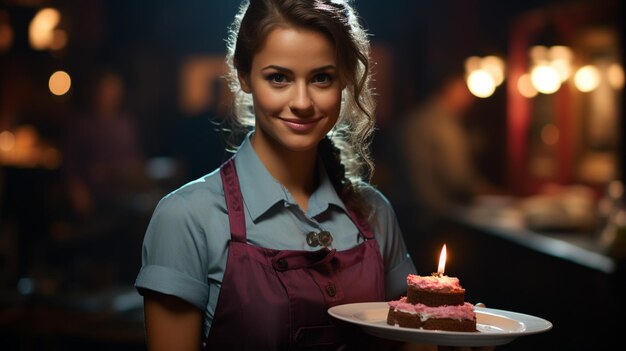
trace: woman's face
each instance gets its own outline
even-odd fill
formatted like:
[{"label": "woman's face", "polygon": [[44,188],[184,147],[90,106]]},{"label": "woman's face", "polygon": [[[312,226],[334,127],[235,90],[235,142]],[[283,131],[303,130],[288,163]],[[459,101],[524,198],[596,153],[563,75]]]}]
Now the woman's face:
[{"label": "woman's face", "polygon": [[343,85],[340,80],[333,43],[324,35],[316,31],[300,28],[277,27],[270,32],[260,50],[254,55],[249,76],[240,76],[242,88],[245,92],[252,94],[256,118],[256,129],[252,140],[255,149],[271,149],[281,152],[315,150],[318,143],[337,122],[340,110]]}]

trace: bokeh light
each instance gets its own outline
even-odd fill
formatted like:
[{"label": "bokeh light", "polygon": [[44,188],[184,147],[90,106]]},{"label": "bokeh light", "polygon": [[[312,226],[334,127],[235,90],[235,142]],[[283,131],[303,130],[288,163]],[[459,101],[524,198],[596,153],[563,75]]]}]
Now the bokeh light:
[{"label": "bokeh light", "polygon": [[619,90],[623,88],[624,84],[624,72],[622,66],[617,63],[612,63],[608,67],[606,72],[609,85],[613,88]]},{"label": "bokeh light", "polygon": [[14,148],[15,142],[15,137],[13,133],[9,131],[2,131],[4,132],[0,132],[0,151],[9,151]]},{"label": "bokeh light", "polygon": [[559,89],[561,85],[561,81],[558,72],[552,67],[548,65],[538,65],[533,68],[530,76],[533,87],[539,92],[545,94],[551,94],[555,92]]},{"label": "bokeh light", "polygon": [[503,82],[505,76],[504,74],[505,68],[505,64],[503,60],[499,57],[492,55],[483,58],[481,65],[481,68],[489,73],[493,78],[497,87]]},{"label": "bokeh light", "polygon": [[521,75],[517,83],[517,88],[521,95],[527,98],[531,98],[535,97],[538,93],[538,92],[534,87],[531,81],[530,74],[526,73],[522,75]]},{"label": "bokeh light", "polygon": [[594,66],[591,65],[587,65],[580,68],[576,73],[574,77],[574,81],[576,88],[582,92],[590,92],[597,88],[599,84],[600,80],[600,74],[598,69]]},{"label": "bokeh light", "polygon": [[29,28],[29,41],[32,48],[38,50],[43,50],[51,47],[51,46],[54,41],[54,32],[56,27],[59,23],[61,18],[60,12],[53,8],[43,8],[36,14],[30,23]]},{"label": "bokeh light", "polygon": [[71,86],[71,79],[68,73],[62,71],[58,71],[53,73],[50,77],[49,82],[49,89],[53,94],[58,96],[66,94],[69,90]]},{"label": "bokeh light", "polygon": [[479,69],[471,72],[467,79],[467,85],[471,93],[476,96],[481,98],[485,98],[490,96],[494,93],[496,86],[494,78],[485,70]]}]

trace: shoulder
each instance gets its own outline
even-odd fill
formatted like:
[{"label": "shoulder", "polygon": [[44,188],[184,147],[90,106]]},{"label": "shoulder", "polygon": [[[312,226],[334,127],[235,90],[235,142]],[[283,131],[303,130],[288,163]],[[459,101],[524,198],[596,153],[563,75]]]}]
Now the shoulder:
[{"label": "shoulder", "polygon": [[185,198],[192,199],[199,197],[203,197],[210,194],[219,194],[223,195],[221,178],[220,174],[220,170],[219,168],[199,178],[189,182],[172,191],[168,196],[174,195]]},{"label": "shoulder", "polygon": [[221,178],[219,172],[219,168],[209,174],[187,183],[166,195],[162,198],[157,206],[156,213],[161,215],[165,214],[169,216],[179,216],[183,213],[190,215],[204,215],[207,209],[214,209],[223,207],[225,203]]},{"label": "shoulder", "polygon": [[[159,201],[150,220],[144,240],[144,248],[155,257],[169,257],[173,255],[187,255],[191,252],[208,253],[212,250],[221,251],[228,237],[228,218],[219,172],[214,172],[188,183],[166,195]],[[206,258],[202,258],[203,263]]]},{"label": "shoulder", "polygon": [[365,200],[371,205],[381,206],[385,207],[390,206],[389,200],[387,198],[382,192],[373,185],[365,182],[361,182],[358,186],[360,192]]},{"label": "shoulder", "polygon": [[364,200],[371,210],[370,218],[383,225],[387,225],[390,222],[395,222],[395,214],[392,206],[388,198],[378,189],[374,186],[368,183],[362,183],[358,186]]}]

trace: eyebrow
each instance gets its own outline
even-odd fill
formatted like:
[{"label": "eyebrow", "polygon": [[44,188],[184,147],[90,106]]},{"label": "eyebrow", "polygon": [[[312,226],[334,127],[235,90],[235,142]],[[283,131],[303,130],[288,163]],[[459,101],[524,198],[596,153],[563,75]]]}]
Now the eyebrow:
[{"label": "eyebrow", "polygon": [[[275,65],[269,65],[265,67],[260,70],[263,71],[269,69],[274,69],[282,72],[286,72],[290,73],[293,71],[287,68]],[[312,72],[319,72],[324,71],[329,69],[333,69],[336,70],[336,66],[332,65],[326,65],[313,69]]]}]

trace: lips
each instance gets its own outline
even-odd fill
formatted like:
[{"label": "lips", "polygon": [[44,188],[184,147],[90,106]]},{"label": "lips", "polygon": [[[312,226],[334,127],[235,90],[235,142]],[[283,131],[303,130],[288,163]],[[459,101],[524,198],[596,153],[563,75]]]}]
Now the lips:
[{"label": "lips", "polygon": [[291,119],[284,118],[280,118],[284,125],[291,129],[295,131],[301,132],[310,130],[314,128],[318,122],[322,120],[322,117],[318,117],[320,118],[302,119],[296,118],[298,119],[290,118]]}]

